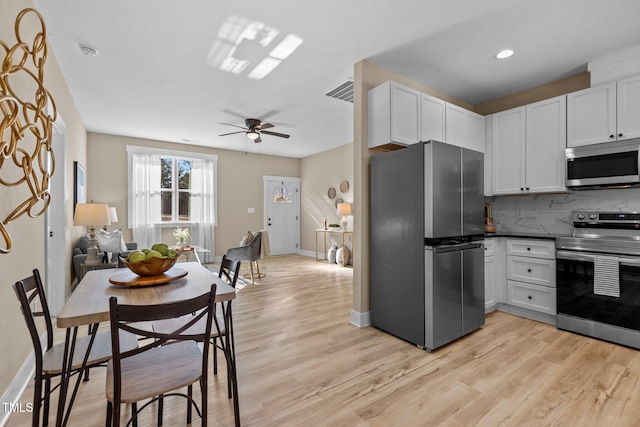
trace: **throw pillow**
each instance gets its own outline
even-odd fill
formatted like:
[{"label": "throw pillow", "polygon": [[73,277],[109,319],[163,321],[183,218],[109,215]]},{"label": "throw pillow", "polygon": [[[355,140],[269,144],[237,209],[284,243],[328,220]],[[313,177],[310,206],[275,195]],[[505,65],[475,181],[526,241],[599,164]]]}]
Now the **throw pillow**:
[{"label": "throw pillow", "polygon": [[338,264],[338,265],[343,266],[348,265],[349,261],[349,257],[350,253],[348,248],[344,245],[338,249],[336,255],[336,260]]},{"label": "throw pillow", "polygon": [[328,251],[327,258],[328,262],[333,264],[336,263],[336,255],[338,248],[339,247],[335,244],[333,244]]},{"label": "throw pillow", "polygon": [[245,246],[249,244],[253,240],[254,236],[251,231],[248,231],[243,237],[240,243],[240,246]]},{"label": "throw pillow", "polygon": [[105,252],[120,253],[128,250],[127,249],[121,230],[110,232],[100,229],[96,234],[96,238],[98,246],[100,252]]},{"label": "throw pillow", "polygon": [[86,235],[81,236],[78,241],[77,246],[81,251],[85,255],[89,246],[89,234],[84,234]]}]

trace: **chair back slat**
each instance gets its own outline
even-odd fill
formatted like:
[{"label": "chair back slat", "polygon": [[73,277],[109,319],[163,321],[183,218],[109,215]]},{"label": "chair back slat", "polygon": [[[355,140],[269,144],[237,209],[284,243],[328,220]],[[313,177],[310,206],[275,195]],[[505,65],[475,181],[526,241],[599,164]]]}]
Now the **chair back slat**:
[{"label": "chair back slat", "polygon": [[[31,337],[35,355],[37,368],[42,367],[42,353],[53,346],[53,326],[48,305],[41,278],[38,269],[33,269],[33,275],[15,283],[13,286],[14,291],[21,305],[21,309]],[[38,328],[38,322],[36,322],[36,317],[43,317],[47,340],[46,349],[42,348],[40,337],[43,331]],[[37,312],[35,308],[38,305],[41,307]]]},{"label": "chair back slat", "polygon": [[236,284],[239,274],[241,263],[242,262],[230,259],[225,255],[223,255],[219,272],[218,276],[222,279],[226,280],[228,284],[235,288]]}]

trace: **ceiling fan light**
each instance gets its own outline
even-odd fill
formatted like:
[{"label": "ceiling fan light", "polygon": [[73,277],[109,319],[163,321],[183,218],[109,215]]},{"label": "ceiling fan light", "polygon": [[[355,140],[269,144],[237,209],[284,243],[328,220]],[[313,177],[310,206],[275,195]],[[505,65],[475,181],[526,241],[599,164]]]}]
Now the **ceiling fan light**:
[{"label": "ceiling fan light", "polygon": [[247,132],[247,135],[250,139],[255,140],[258,138],[259,138],[259,133],[254,130],[252,130]]},{"label": "ceiling fan light", "polygon": [[494,58],[499,60],[506,59],[510,57],[514,54],[514,50],[510,49],[504,49],[494,55]]}]

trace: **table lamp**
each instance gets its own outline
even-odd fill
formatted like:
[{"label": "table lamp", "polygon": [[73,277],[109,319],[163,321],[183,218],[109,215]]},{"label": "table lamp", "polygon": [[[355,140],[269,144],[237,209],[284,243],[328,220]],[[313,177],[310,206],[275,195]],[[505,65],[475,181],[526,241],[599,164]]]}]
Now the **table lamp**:
[{"label": "table lamp", "polygon": [[[110,224],[116,223],[118,222],[118,218],[116,208],[111,206],[108,207],[109,213]],[[107,225],[104,225],[103,228],[106,232],[107,228]]]},{"label": "table lamp", "polygon": [[88,226],[90,231],[89,240],[89,246],[87,250],[87,258],[85,263],[90,264],[100,263],[102,261],[98,257],[98,250],[95,232],[96,224],[105,224],[110,225],[109,210],[107,204],[82,203],[78,203],[75,208],[74,219],[74,226]]},{"label": "table lamp", "polygon": [[339,203],[337,206],[337,214],[342,216],[341,222],[341,226],[343,231],[346,231],[348,220],[346,216],[351,215],[352,215],[351,203]]}]

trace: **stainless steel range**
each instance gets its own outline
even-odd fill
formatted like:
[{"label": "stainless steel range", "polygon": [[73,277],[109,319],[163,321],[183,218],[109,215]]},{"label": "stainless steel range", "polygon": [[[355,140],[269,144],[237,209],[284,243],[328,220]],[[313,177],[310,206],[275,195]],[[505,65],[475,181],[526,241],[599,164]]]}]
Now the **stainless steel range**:
[{"label": "stainless steel range", "polygon": [[640,212],[610,212],[572,211],[573,236],[556,239],[557,328],[566,330],[640,349]]}]

